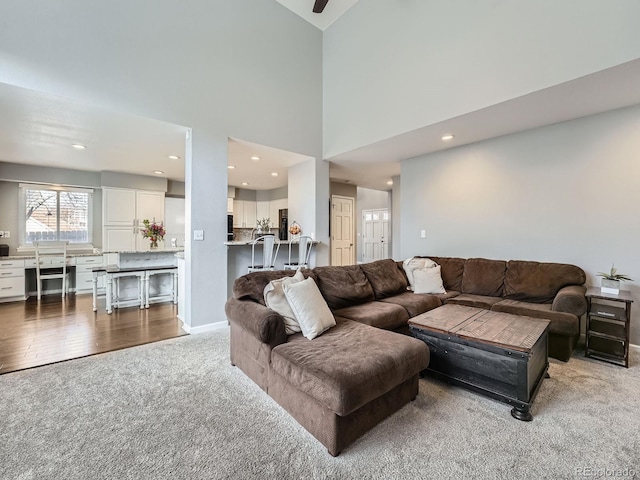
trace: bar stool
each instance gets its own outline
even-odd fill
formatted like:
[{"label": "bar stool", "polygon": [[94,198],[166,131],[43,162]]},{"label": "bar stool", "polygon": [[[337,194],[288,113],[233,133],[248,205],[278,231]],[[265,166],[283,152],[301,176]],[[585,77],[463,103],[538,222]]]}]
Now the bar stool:
[{"label": "bar stool", "polygon": [[291,239],[289,243],[289,249],[288,262],[284,263],[284,270],[296,270],[299,268],[309,268],[309,260],[313,244],[313,239],[308,236],[302,236],[297,239],[298,245],[298,261],[291,261],[292,251],[295,244],[294,239]]},{"label": "bar stool", "polygon": [[[275,243],[275,235],[266,235],[256,238],[252,243],[252,251],[251,264],[248,268],[249,273],[257,271],[266,271],[275,269],[275,263],[279,249],[281,243]],[[259,247],[259,244],[262,244],[262,264],[257,264],[255,259],[256,247]]]}]

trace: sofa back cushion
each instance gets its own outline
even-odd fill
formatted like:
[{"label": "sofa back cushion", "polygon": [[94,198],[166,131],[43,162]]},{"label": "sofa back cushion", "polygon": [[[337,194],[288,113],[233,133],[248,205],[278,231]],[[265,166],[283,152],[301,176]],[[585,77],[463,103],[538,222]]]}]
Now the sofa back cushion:
[{"label": "sofa back cushion", "polygon": [[[240,300],[252,300],[265,306],[264,293],[265,287],[273,280],[279,279],[288,276],[292,276],[297,272],[292,270],[284,270],[282,271],[262,271],[250,273],[242,276],[236,279],[233,286],[233,297]],[[313,276],[311,270],[303,270],[304,277]]]},{"label": "sofa back cushion", "polygon": [[499,297],[503,295],[503,288],[507,262],[500,260],[494,260],[479,258],[470,258],[465,261],[461,288],[461,292],[470,294]]},{"label": "sofa back cushion", "polygon": [[570,285],[583,285],[586,280],[585,272],[580,268],[571,264],[545,263],[529,261],[512,260],[508,262],[505,278],[504,296],[509,299],[526,301],[534,303],[551,303],[560,289]]},{"label": "sofa back cushion", "polygon": [[373,289],[367,278],[359,265],[352,265],[350,266],[332,266],[316,267],[313,271],[318,286],[329,307],[333,310],[374,300],[375,298]]},{"label": "sofa back cushion", "polygon": [[428,257],[441,266],[441,272],[444,288],[448,291],[453,291],[462,292],[462,282],[465,263],[466,259],[453,257]]},{"label": "sofa back cushion", "polygon": [[373,289],[375,298],[377,300],[390,297],[406,291],[408,283],[405,275],[399,270],[395,261],[391,259],[385,259],[359,265]]}]

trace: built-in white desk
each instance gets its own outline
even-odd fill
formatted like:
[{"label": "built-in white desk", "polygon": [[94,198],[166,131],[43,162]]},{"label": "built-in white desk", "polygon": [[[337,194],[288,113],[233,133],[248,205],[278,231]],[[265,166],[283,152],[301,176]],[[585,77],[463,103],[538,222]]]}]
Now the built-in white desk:
[{"label": "built-in white desk", "polygon": [[[92,251],[71,253],[67,256],[67,265],[70,269],[71,291],[77,294],[97,292],[105,289],[106,275],[94,275],[93,269],[107,265],[114,265],[120,269],[146,267],[155,273],[143,277],[142,286],[132,285],[127,279],[119,283],[119,291],[115,293],[121,299],[128,298],[133,292],[135,297],[142,295],[143,306],[155,301],[165,301],[177,299],[177,264],[176,253],[184,251],[176,248],[149,251],[103,252]],[[36,292],[35,273],[36,264],[35,255],[19,255],[17,256],[0,257],[0,302],[15,301],[23,301]],[[44,294],[61,293],[60,280],[50,280],[51,287],[45,288]],[[167,268],[172,272],[161,272]]]}]

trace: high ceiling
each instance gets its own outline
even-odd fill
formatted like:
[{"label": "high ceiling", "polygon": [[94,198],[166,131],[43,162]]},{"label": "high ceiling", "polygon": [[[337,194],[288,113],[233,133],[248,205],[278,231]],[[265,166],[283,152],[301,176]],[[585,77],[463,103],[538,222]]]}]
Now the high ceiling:
[{"label": "high ceiling", "polygon": [[313,13],[313,7],[316,0],[276,0],[281,4],[323,31],[327,28],[359,0],[329,0],[322,13]]}]

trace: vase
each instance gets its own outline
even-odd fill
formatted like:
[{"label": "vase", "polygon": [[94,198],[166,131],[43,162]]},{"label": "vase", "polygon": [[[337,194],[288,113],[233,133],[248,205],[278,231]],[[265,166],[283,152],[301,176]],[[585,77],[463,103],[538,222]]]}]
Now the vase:
[{"label": "vase", "polygon": [[619,295],[620,284],[620,280],[614,280],[603,278],[601,281],[601,293],[606,294],[615,295]]},{"label": "vase", "polygon": [[157,249],[158,247],[158,239],[156,238],[152,238],[151,241],[150,245],[150,249]]}]

